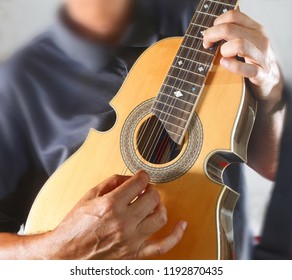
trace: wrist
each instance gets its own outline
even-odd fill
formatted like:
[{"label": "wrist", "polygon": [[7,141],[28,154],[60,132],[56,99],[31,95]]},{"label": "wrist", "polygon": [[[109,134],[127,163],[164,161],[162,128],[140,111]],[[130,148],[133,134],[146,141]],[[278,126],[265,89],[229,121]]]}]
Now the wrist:
[{"label": "wrist", "polygon": [[258,99],[258,113],[259,113],[263,112],[266,117],[271,116],[271,117],[285,108],[286,100],[285,102],[284,87],[284,82],[281,80],[278,84],[271,89],[269,94],[266,98],[262,99]]},{"label": "wrist", "polygon": [[50,232],[46,232],[46,233],[29,236],[23,236],[21,240],[21,245],[22,259],[31,259],[42,260],[40,259],[47,260],[51,259],[54,254],[54,242]]}]

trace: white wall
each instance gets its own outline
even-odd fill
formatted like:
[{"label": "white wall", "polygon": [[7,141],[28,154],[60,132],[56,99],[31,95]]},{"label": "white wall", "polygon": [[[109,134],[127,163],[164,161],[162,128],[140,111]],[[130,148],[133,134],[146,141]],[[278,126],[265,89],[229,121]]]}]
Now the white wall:
[{"label": "white wall", "polygon": [[[8,54],[35,33],[49,23],[55,7],[60,0],[0,0],[0,58]],[[290,47],[292,44],[292,35],[290,28],[292,25],[292,0],[242,0],[240,5],[242,10],[264,25],[271,39],[280,63],[284,70],[285,75],[292,84],[292,65],[290,55]],[[247,168],[246,171],[249,190],[249,214],[251,218],[251,224],[257,234],[260,230],[266,204],[267,203],[272,185],[272,183],[262,178],[252,171]]]},{"label": "white wall", "polygon": [[29,38],[41,30],[50,22],[56,6],[61,0],[0,0],[0,58],[9,54]]}]

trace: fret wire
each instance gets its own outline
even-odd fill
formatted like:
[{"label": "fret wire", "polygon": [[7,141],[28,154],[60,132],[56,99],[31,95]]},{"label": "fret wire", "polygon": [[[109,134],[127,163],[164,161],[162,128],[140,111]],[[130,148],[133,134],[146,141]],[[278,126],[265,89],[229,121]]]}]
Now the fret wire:
[{"label": "fret wire", "polygon": [[212,60],[212,62],[214,57],[215,57],[216,52],[214,53],[208,53],[208,49],[206,49],[202,46],[204,45],[201,45],[202,48],[204,48],[204,50],[199,49],[197,48],[198,49],[193,49],[190,47],[189,47],[182,45],[181,48],[186,48],[195,52],[197,51],[208,54],[209,55],[213,56]]},{"label": "fret wire", "polygon": [[206,14],[196,14],[196,20],[190,23],[190,26],[194,25],[198,25],[202,27],[209,28],[212,26],[216,18],[212,19],[211,18],[211,17]]},{"label": "fret wire", "polygon": [[[172,134],[176,134],[177,136],[181,137],[181,134],[177,133],[178,132],[171,131]],[[164,120],[164,122],[165,122],[165,121]]]},{"label": "fret wire", "polygon": [[194,85],[198,87],[201,87],[201,85],[194,83],[196,82],[192,82],[185,80],[181,79],[177,77],[171,76],[173,75],[168,74],[167,76],[168,76],[175,79],[188,83],[189,83],[189,84],[194,86]]},{"label": "fret wire", "polygon": [[189,34],[185,34],[185,36],[189,37],[200,40],[204,40],[203,39]]},{"label": "fret wire", "polygon": [[208,0],[211,2],[216,3],[220,5],[225,5],[235,8],[235,5],[227,3],[224,2],[224,3],[213,0]]},{"label": "fret wire", "polygon": [[[196,51],[198,51],[202,53],[204,53],[209,55],[216,56],[214,55],[209,53],[201,50],[196,49]],[[193,49],[191,48],[186,46],[182,46],[182,48],[184,48]]]},{"label": "fret wire", "polygon": [[[202,87],[202,83],[201,85],[191,81],[186,81],[188,80],[178,78],[170,74],[167,74],[168,80],[166,84],[166,80],[163,84],[167,86],[171,86],[174,90],[178,90],[180,89],[190,95],[198,97],[198,94],[193,91],[192,89],[196,87],[196,86],[201,88]],[[170,83],[174,85],[172,87],[170,84]],[[178,82],[178,85],[175,84]]]},{"label": "fret wire", "polygon": [[[180,68],[172,65],[166,80],[163,84],[156,101],[171,110],[170,112],[165,112],[162,110],[153,107],[153,109],[169,116],[175,117],[177,116],[172,115],[172,111],[175,110],[184,112],[190,116],[191,112],[181,109],[179,104],[175,104],[178,102],[181,104],[188,104],[194,106],[197,102],[206,78],[209,72],[211,65],[207,65],[205,61],[213,60],[216,53],[212,53],[213,50],[217,50],[218,46],[215,46],[213,49],[209,48],[210,52],[202,50],[202,42],[203,38],[197,37],[196,34],[200,34],[212,25],[216,17],[223,12],[229,7],[235,8],[236,7],[225,0],[222,2],[215,1],[208,0],[210,1],[201,1],[200,9],[197,10],[190,24],[178,53],[173,64],[177,63],[181,59],[186,62],[188,68],[195,68],[194,65],[201,65],[206,68],[202,70],[207,73],[205,76],[201,73],[191,71],[191,69]],[[172,93],[166,94],[164,90],[175,89],[187,94],[187,96],[195,97],[195,104],[189,102],[183,99],[175,98],[170,95]],[[190,93],[187,89],[188,86],[200,87],[200,93],[198,94]],[[200,77],[204,80],[200,81],[202,86],[188,80],[187,77],[191,78],[192,76],[196,77]],[[202,11],[205,3],[209,2],[211,4],[207,7],[212,12],[210,13]],[[183,129],[182,127],[164,119],[163,122],[167,123]],[[159,100],[159,95],[166,96],[166,103]],[[184,50],[189,50],[185,57],[179,54],[184,52]],[[173,133],[181,137],[183,134],[178,134],[176,129]],[[174,69],[178,69],[178,74],[174,74]],[[183,79],[179,77],[183,69],[182,76],[185,75]],[[204,62],[197,61],[196,59],[204,60]],[[195,22],[199,19],[203,19],[201,21]],[[168,104],[169,101],[174,104]],[[213,12],[217,13],[218,15],[213,14]],[[178,83],[178,87],[174,86]],[[235,4],[238,2],[235,0]],[[194,39],[191,42],[190,39]]]},{"label": "fret wire", "polygon": [[197,65],[202,65],[208,67],[209,67],[211,66],[204,63],[189,59],[184,57],[178,56],[175,57],[178,58],[179,61],[181,59],[190,61],[192,63],[199,64]]},{"label": "fret wire", "polygon": [[204,14],[209,16],[216,17],[217,19],[218,15],[211,14],[201,11],[197,11],[197,13]]},{"label": "fret wire", "polygon": [[[194,74],[198,75],[202,77],[206,77],[207,76],[194,72],[193,72],[189,70],[184,69],[183,71],[184,71]],[[172,65],[171,67],[173,68],[180,69],[182,69],[176,66]]]},{"label": "fret wire", "polygon": [[179,71],[179,69],[175,68],[171,68],[171,70],[169,72],[170,75],[176,77],[177,77],[182,80],[187,79],[191,82],[201,86],[204,82],[205,77],[203,77],[199,76],[194,73],[184,72]]},{"label": "fret wire", "polygon": [[[211,26],[207,26],[196,23],[191,23],[191,25],[198,26],[202,27],[207,29],[208,28]],[[192,36],[188,34],[187,34],[185,35]]]},{"label": "fret wire", "polygon": [[[166,76],[166,78],[163,83],[163,85],[165,85],[171,87],[175,90],[179,90],[186,91],[186,90],[182,88],[184,82],[186,82],[186,84],[188,84],[193,87],[195,86],[202,87],[202,84],[200,84],[197,82],[190,81],[176,77],[176,75],[172,73],[169,72]],[[170,84],[166,81],[167,79],[173,81],[173,85]],[[190,92],[190,94],[197,96],[197,94],[193,92]],[[198,75],[195,73],[193,73],[189,72],[193,75]],[[179,85],[175,85],[177,81],[178,83],[179,81]],[[202,79],[200,75],[199,77]],[[205,78],[205,76],[202,77]],[[177,69],[179,69],[178,67]],[[183,71],[185,71],[184,69]]]},{"label": "fret wire", "polygon": [[176,126],[178,128],[183,130],[185,128],[183,127],[178,125],[172,122],[171,123],[166,120],[160,120],[163,121],[165,123]]},{"label": "fret wire", "polygon": [[[203,41],[203,38],[197,37],[193,35],[187,34],[184,35],[187,37],[191,37],[197,40]],[[192,47],[192,49],[193,49],[193,48]]]},{"label": "fret wire", "polygon": [[[199,96],[196,94],[194,94],[190,92],[186,91],[182,89],[180,89],[181,92],[189,95],[192,97],[198,98],[197,97]],[[193,105],[193,103],[189,101],[182,99],[178,99],[180,100],[190,104],[191,105]],[[177,89],[173,86],[168,85],[170,84],[162,84],[166,86],[166,87],[170,87],[175,90]]]},{"label": "fret wire", "polygon": [[215,54],[205,52],[198,49],[196,49],[196,51],[210,55],[212,55],[214,58]]},{"label": "fret wire", "polygon": [[[161,94],[165,96],[166,96],[172,100],[170,101],[178,101],[184,103],[186,103],[186,105],[190,105],[193,106],[194,104],[190,102],[186,101],[182,99],[177,99],[176,97],[172,96],[171,97],[168,93],[161,91],[158,93]],[[162,101],[161,102],[167,105],[172,106],[171,104],[166,103]]]},{"label": "fret wire", "polygon": [[[171,113],[168,113],[156,108],[153,108],[154,110],[162,112],[164,114],[166,114],[174,117],[184,121],[188,121],[183,119],[170,114]],[[188,114],[190,114],[189,111]]]},{"label": "fret wire", "polygon": [[184,105],[188,105],[193,106],[194,104],[194,103],[198,97],[198,96],[189,92],[181,90],[180,91],[188,95],[188,97],[187,99],[183,98],[178,99],[177,97],[173,96],[172,97],[172,93],[170,89],[170,88],[174,89],[170,86],[165,84],[165,88],[159,92],[165,95],[166,95],[171,98],[171,104],[169,105],[173,106],[172,103],[174,101],[182,102]]},{"label": "fret wire", "polygon": [[[185,119],[183,119],[177,116],[173,115],[173,117],[171,114],[170,118],[174,118],[178,120],[175,121],[179,121],[182,122],[186,124],[187,122],[187,120]],[[167,121],[164,119],[162,119],[162,121]],[[166,114],[165,112],[164,114]],[[168,117],[169,119],[169,116]]]},{"label": "fret wire", "polygon": [[199,76],[194,73],[189,73],[180,71],[180,69],[175,68],[171,68],[169,72],[170,75],[178,78],[183,80],[186,79],[192,83],[193,83],[200,86],[201,87],[204,81],[204,77]]},{"label": "fret wire", "polygon": [[166,130],[172,132],[170,133],[175,133],[177,135],[181,136],[184,130],[183,128],[179,128],[175,127],[171,124],[165,121],[164,122],[164,126]]},{"label": "fret wire", "polygon": [[182,48],[186,48],[191,50],[195,50],[193,48],[185,46],[182,46]]},{"label": "fret wire", "polygon": [[[173,107],[173,106],[160,101],[161,100],[156,100],[155,102],[159,103],[165,106]],[[183,109],[175,107],[177,108],[174,109],[181,111],[183,113],[191,114],[189,113],[192,113]]]}]

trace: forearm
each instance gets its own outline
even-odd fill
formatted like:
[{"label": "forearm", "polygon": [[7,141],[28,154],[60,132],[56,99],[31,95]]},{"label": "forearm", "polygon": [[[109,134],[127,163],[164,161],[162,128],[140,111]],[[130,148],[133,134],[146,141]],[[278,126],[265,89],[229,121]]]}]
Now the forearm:
[{"label": "forearm", "polygon": [[0,259],[9,260],[22,260],[45,259],[49,259],[51,254],[50,251],[52,247],[51,239],[48,233],[38,235],[28,236],[20,236],[15,234],[5,233],[0,233]]},{"label": "forearm", "polygon": [[262,100],[258,101],[258,110],[254,128],[251,137],[248,152],[248,165],[260,174],[270,180],[274,180],[277,172],[281,137],[282,133],[286,109],[285,103],[282,98],[283,86],[280,85],[275,92],[273,100]]}]

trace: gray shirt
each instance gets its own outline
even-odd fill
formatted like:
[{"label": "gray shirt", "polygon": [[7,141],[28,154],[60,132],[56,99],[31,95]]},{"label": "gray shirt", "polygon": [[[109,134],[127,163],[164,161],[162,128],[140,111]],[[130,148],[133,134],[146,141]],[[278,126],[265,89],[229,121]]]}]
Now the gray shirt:
[{"label": "gray shirt", "polygon": [[[31,206],[39,190],[52,173],[70,156],[77,150],[84,141],[90,129],[94,128],[101,131],[109,130],[115,121],[115,113],[108,103],[118,91],[134,62],[145,49],[157,41],[166,37],[183,35],[197,6],[198,1],[188,0],[138,0],[136,6],[133,21],[118,46],[110,48],[99,43],[90,42],[80,38],[64,25],[60,17],[49,30],[41,34],[0,67],[0,232],[17,232],[26,219]],[[240,178],[238,169],[235,165],[228,178],[232,186],[242,193],[241,201],[236,208],[235,218],[236,242],[238,258],[241,256],[246,239],[245,215],[243,210],[244,206],[244,193],[240,188]]]}]

